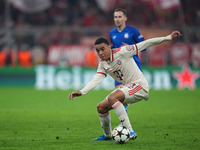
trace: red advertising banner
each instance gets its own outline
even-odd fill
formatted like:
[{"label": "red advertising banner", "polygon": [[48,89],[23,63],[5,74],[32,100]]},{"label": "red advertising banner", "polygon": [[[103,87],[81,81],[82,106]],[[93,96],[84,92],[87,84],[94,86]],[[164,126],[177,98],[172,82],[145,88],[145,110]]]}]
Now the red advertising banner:
[{"label": "red advertising banner", "polygon": [[[172,45],[163,44],[156,46],[150,47],[147,51],[143,52],[139,55],[142,63],[150,66],[154,66],[158,67],[170,65],[175,66],[182,66],[191,62],[194,66],[200,66],[200,44],[192,45],[191,45],[184,43],[176,43]],[[82,66],[96,68],[99,60],[93,46],[89,45],[83,45],[79,44],[81,45],[53,45],[49,47],[47,57],[47,64],[66,67],[77,66]]]},{"label": "red advertising banner", "polygon": [[167,56],[166,58],[168,50],[169,49],[167,45],[162,45],[164,44],[156,46],[155,46],[148,48],[148,52],[147,50],[148,54],[149,64],[151,66],[166,66],[167,62]]},{"label": "red advertising banner", "polygon": [[184,64],[188,64],[190,60],[190,46],[188,44],[184,43],[175,43],[177,44],[173,44],[170,48],[170,57],[171,65],[179,66],[183,66]]},{"label": "red advertising banner", "polygon": [[191,45],[191,50],[192,48],[191,55],[191,61],[193,65],[193,66],[200,67],[200,44],[195,44]]},{"label": "red advertising banner", "polygon": [[90,47],[89,46],[81,45],[53,45],[49,47],[47,58],[47,63],[52,65],[65,66],[86,66],[86,62],[85,58],[86,54],[90,51]]}]

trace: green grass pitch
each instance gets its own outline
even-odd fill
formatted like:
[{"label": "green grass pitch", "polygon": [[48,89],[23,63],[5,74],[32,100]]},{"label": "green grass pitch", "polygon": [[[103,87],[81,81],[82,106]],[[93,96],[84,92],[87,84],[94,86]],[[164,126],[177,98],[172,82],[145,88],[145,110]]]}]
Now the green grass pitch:
[{"label": "green grass pitch", "polygon": [[[116,144],[112,141],[100,141],[94,142],[93,139],[103,134],[100,124],[99,118],[96,109],[96,105],[105,98],[110,91],[106,91],[102,90],[98,91],[93,90],[88,94],[70,101],[68,99],[68,94],[72,91],[50,90],[38,90],[28,87],[0,87],[0,150],[21,150],[25,149],[50,150],[102,150],[137,149],[146,150],[175,149],[182,150],[187,149],[189,150],[200,149],[200,89],[193,90],[191,91],[186,89],[181,91],[175,89],[167,91],[150,91],[150,99],[147,101],[141,101],[128,107],[128,114],[134,130],[138,133],[138,138],[123,145]],[[112,128],[116,127],[119,123],[119,120],[113,110],[111,110]]]}]

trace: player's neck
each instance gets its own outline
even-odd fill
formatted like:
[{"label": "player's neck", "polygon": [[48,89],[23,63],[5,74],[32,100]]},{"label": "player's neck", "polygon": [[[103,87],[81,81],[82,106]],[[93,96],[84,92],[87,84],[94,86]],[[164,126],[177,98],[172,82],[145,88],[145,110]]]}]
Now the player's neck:
[{"label": "player's neck", "polygon": [[117,29],[120,33],[123,29],[124,31],[124,29],[126,26],[126,24],[122,24],[124,25],[117,27]]}]

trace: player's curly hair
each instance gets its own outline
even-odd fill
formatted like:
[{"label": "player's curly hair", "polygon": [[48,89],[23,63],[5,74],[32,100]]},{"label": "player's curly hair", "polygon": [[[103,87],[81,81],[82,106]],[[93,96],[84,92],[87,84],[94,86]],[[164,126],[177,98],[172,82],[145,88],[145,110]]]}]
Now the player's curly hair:
[{"label": "player's curly hair", "polygon": [[101,44],[102,43],[106,43],[104,44],[109,45],[109,43],[107,39],[103,37],[99,37],[101,38],[97,38],[94,44],[95,45]]}]

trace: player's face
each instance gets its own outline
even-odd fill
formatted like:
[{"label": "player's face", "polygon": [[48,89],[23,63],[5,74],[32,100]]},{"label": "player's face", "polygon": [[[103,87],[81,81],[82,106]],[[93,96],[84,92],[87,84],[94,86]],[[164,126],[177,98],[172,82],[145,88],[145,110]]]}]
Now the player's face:
[{"label": "player's face", "polygon": [[101,60],[105,61],[110,60],[110,46],[109,46],[104,43],[100,43],[102,44],[95,45],[95,47],[97,54]]},{"label": "player's face", "polygon": [[116,12],[114,12],[114,19],[115,25],[119,28],[121,28],[121,26],[124,26],[127,19],[127,17],[122,13],[124,12],[118,11]]}]

